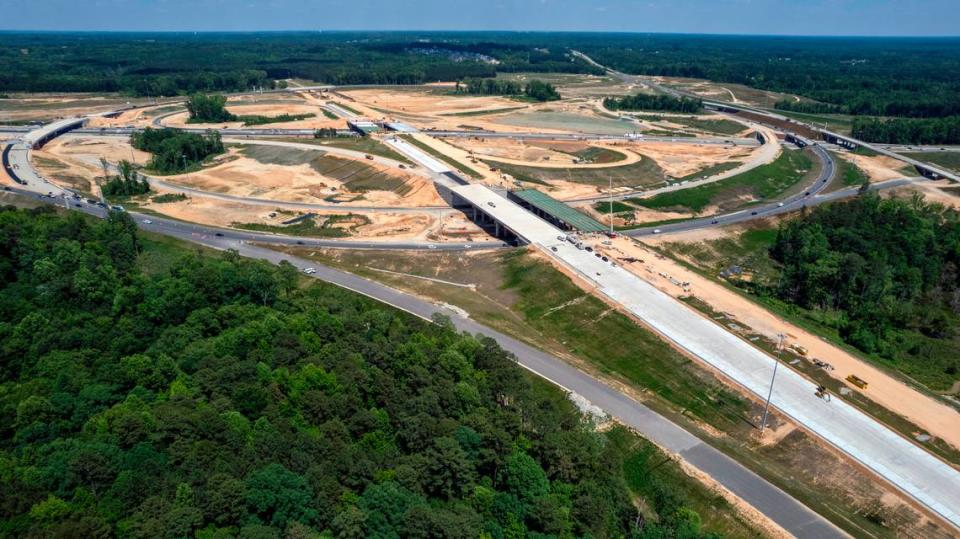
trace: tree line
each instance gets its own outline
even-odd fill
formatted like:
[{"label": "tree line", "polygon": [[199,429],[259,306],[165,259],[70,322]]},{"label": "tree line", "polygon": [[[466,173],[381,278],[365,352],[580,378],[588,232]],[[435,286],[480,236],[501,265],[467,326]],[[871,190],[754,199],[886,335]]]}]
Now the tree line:
[{"label": "tree line", "polygon": [[180,173],[191,169],[210,157],[221,154],[225,151],[219,131],[210,130],[205,134],[189,133],[182,130],[171,128],[156,129],[148,127],[132,134],[130,140],[132,146],[137,149],[151,153],[152,157],[147,166],[151,170],[166,174]]},{"label": "tree line", "polygon": [[[684,494],[651,474],[665,460],[650,444],[643,451],[623,441],[623,429],[600,431],[560,392],[529,376],[494,341],[459,333],[446,321],[430,324],[346,290],[319,283],[303,287],[296,267],[242,259],[233,252],[212,256],[165,246],[159,251],[140,236],[130,216],[116,211],[102,222],[74,213],[62,217],[49,208],[27,211],[0,207],[0,406],[7,420],[0,423],[0,531],[11,537],[239,537],[243,538],[356,537],[719,537],[699,531],[699,516],[683,505]],[[647,488],[643,519],[632,501],[638,487]]]},{"label": "tree line", "polygon": [[[565,45],[584,52],[600,63],[627,73],[668,77],[697,78],[798,95],[833,106],[832,112],[860,115],[930,118],[960,115],[960,80],[955,75],[960,69],[960,41],[956,38],[896,38],[741,36],[685,36],[624,34],[614,35],[567,34],[556,38]],[[801,104],[787,109],[806,112]]]},{"label": "tree line", "polygon": [[869,142],[896,144],[960,144],[960,116],[953,117],[920,119],[912,118],[882,119],[870,118],[854,118],[851,133],[853,137]]},{"label": "tree line", "polygon": [[672,96],[660,94],[649,94],[639,93],[631,96],[608,97],[603,100],[604,107],[610,110],[626,110],[630,111],[641,110],[648,110],[667,111],[687,113],[696,113],[703,109],[702,99],[683,97],[677,98]]},{"label": "tree line", "polygon": [[540,80],[535,79],[524,84],[518,81],[502,79],[488,78],[483,79],[477,78],[468,78],[461,81],[456,81],[455,92],[476,95],[524,96],[533,100],[541,102],[558,100],[562,97],[553,85]]},{"label": "tree line", "polygon": [[770,255],[783,266],[775,294],[782,299],[819,313],[820,320],[835,327],[844,340],[862,350],[908,366],[919,379],[948,387],[960,368],[954,337],[960,316],[960,220],[956,211],[926,202],[918,195],[910,199],[881,199],[877,194],[864,194],[851,201],[818,207],[805,215],[781,225]]},{"label": "tree line", "polygon": [[[422,84],[428,82],[461,80],[466,77],[493,77],[499,72],[552,72],[591,73],[599,70],[569,56],[563,48],[528,42],[512,34],[372,32],[228,34],[224,33],[135,33],[95,34],[20,33],[10,32],[0,36],[0,91],[53,92],[117,92],[139,96],[165,96],[198,93],[247,91],[253,88],[275,88],[283,86],[283,79],[298,78],[340,85],[359,84]],[[424,53],[423,39],[442,39],[441,54]],[[494,62],[477,61],[457,56],[464,51],[492,57]],[[503,46],[501,39],[512,43]]]}]

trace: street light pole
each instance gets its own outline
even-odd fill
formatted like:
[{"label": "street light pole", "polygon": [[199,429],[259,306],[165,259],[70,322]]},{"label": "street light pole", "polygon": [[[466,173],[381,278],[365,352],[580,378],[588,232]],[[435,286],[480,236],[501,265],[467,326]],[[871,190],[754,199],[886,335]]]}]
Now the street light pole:
[{"label": "street light pole", "polygon": [[609,187],[608,191],[609,197],[609,205],[608,209],[610,225],[610,234],[612,238],[614,232],[613,213],[612,209],[613,205],[612,180],[612,174],[609,178]]},{"label": "street light pole", "polygon": [[781,333],[778,337],[777,353],[774,357],[775,363],[768,394],[765,405],[760,428],[760,434],[762,435],[765,428],[768,415],[769,406],[772,395],[775,379],[780,361],[779,360],[780,352],[785,335]]}]

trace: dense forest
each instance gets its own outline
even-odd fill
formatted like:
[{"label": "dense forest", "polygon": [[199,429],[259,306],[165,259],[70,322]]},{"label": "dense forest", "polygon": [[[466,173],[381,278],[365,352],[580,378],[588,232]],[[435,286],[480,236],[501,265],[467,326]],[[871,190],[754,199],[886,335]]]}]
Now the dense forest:
[{"label": "dense forest", "polygon": [[162,33],[0,33],[0,91],[76,91],[117,92],[142,96],[238,91],[284,85],[277,80],[299,78],[341,85],[360,84],[414,84],[490,77],[506,72],[603,73],[599,69],[569,54],[570,49],[582,51],[601,63],[626,72],[647,75],[702,78],[801,95],[816,101],[782,102],[777,106],[801,112],[827,112],[896,117],[942,117],[960,114],[960,41],[956,38],[862,38],[583,33],[420,32]]},{"label": "dense forest", "polygon": [[490,79],[468,78],[461,82],[457,81],[454,92],[475,95],[523,96],[532,100],[541,102],[558,100],[562,97],[553,85],[536,79],[523,84],[518,81],[499,79]]},{"label": "dense forest", "polygon": [[131,144],[134,148],[154,154],[146,167],[159,173],[170,174],[179,173],[191,169],[210,157],[221,154],[225,151],[219,132],[211,130],[204,135],[186,132],[178,129],[170,128],[155,129],[148,127],[146,129],[133,133],[130,138]]},{"label": "dense forest", "polygon": [[510,39],[511,33],[317,32],[263,33],[40,33],[0,32],[0,91],[120,92],[140,96],[163,96],[204,92],[229,92],[285,85],[278,79],[299,78],[340,85],[359,84],[418,84],[428,82],[461,80],[467,77],[493,77],[499,72],[600,72],[597,68],[570,57],[562,47],[545,49],[541,43]]},{"label": "dense forest", "polygon": [[666,95],[656,95],[639,93],[632,96],[608,97],[603,100],[603,106],[610,110],[624,110],[629,111],[646,110],[669,111],[687,113],[693,113],[701,111],[703,107],[702,100],[684,97],[677,98]]},{"label": "dense forest", "polygon": [[[7,420],[0,423],[0,537],[107,537],[308,538],[323,533],[338,537],[631,537],[656,539],[701,537],[698,514],[683,506],[684,493],[650,475],[666,461],[649,444],[642,450],[622,441],[624,430],[600,431],[560,392],[525,373],[494,342],[458,333],[447,323],[430,324],[347,291],[319,283],[303,287],[296,267],[241,259],[232,252],[214,258],[141,238],[129,216],[118,212],[99,222],[79,214],[58,215],[50,207],[27,211],[0,207],[0,409]],[[630,499],[641,495],[644,519]]]},{"label": "dense forest", "polygon": [[780,298],[823,314],[821,320],[834,325],[844,340],[866,352],[875,354],[904,366],[919,379],[948,387],[960,370],[960,348],[955,340],[960,314],[960,220],[954,210],[926,202],[918,195],[911,199],[882,199],[874,194],[864,194],[851,201],[818,207],[810,213],[781,225],[770,255],[784,266],[775,292]]},{"label": "dense forest", "polygon": [[[687,35],[649,34],[564,34],[556,38],[566,46],[582,51],[600,63],[625,72],[655,76],[704,78],[721,82],[737,83],[761,89],[797,94],[834,106],[830,111],[859,115],[919,117],[942,117],[960,114],[960,43],[959,38],[885,38]],[[789,108],[803,112],[809,105],[798,104]]]},{"label": "dense forest", "polygon": [[883,120],[871,118],[854,118],[851,133],[853,137],[869,142],[897,144],[960,144],[960,116],[925,119],[903,118]]}]

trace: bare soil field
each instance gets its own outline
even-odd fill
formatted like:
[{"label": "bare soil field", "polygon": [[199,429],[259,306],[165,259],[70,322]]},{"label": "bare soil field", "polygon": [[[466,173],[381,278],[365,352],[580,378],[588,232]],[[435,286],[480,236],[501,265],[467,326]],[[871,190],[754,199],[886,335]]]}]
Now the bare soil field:
[{"label": "bare soil field", "polygon": [[637,152],[654,160],[667,175],[678,178],[684,177],[723,163],[747,161],[760,153],[770,153],[760,150],[764,147],[752,147],[728,145],[703,145],[631,142],[614,142],[614,148],[623,148]]},{"label": "bare soil field", "polygon": [[281,147],[251,145],[241,148],[231,148],[219,164],[193,173],[164,177],[165,181],[207,191],[245,197],[262,198],[294,202],[317,202],[333,198],[345,205],[374,205],[435,206],[444,204],[430,181],[423,177],[362,160],[325,154],[321,151],[305,151]]},{"label": "bare soil field", "polygon": [[383,111],[428,116],[435,116],[500,109],[519,106],[524,104],[508,98],[495,96],[447,95],[443,92],[423,90],[401,90],[385,88],[344,90],[340,93],[351,97],[359,102]]},{"label": "bare soil field", "polygon": [[883,196],[909,197],[916,193],[921,193],[928,202],[934,202],[960,210],[960,191],[957,185],[948,180],[919,180],[911,184],[911,185],[884,191]]},{"label": "bare soil field", "polygon": [[[325,116],[319,106],[308,104],[301,101],[282,101],[265,103],[228,102],[226,107],[229,112],[238,116],[255,115],[270,117],[274,117],[286,114],[293,115],[314,114],[314,117],[294,121],[262,124],[248,127],[252,129],[315,129],[324,127],[345,128],[347,124],[342,120],[333,120]],[[185,111],[165,118],[162,123],[166,127],[215,128],[221,127],[236,128],[244,127],[243,122],[238,121],[212,124],[196,123],[188,123],[189,114]]]},{"label": "bare soil field", "polygon": [[611,143],[576,141],[529,141],[498,138],[485,138],[480,137],[467,139],[449,139],[448,143],[472,153],[477,157],[513,164],[546,168],[606,168],[632,164],[640,160],[642,156],[624,148],[614,149]]},{"label": "bare soil field", "polygon": [[[443,231],[440,226],[440,217],[434,213],[401,213],[377,212],[351,213],[349,207],[344,207],[342,211],[311,211],[312,219],[320,222],[333,216],[338,221],[332,226],[344,231],[343,238],[392,241],[407,240],[447,242],[455,242],[488,240],[489,236],[466,218],[462,213],[452,210],[443,214]],[[251,229],[259,225],[262,229],[282,233],[284,228],[296,226],[291,220],[305,216],[307,212],[198,197],[190,197],[185,200],[169,203],[156,203],[150,199],[167,191],[152,192],[148,197],[138,197],[134,200],[141,209],[180,220],[221,227]],[[291,228],[291,233],[297,235],[296,228]]]},{"label": "bare soil field", "polygon": [[185,111],[183,103],[174,103],[148,107],[140,108],[124,111],[114,118],[99,117],[90,119],[87,124],[88,127],[123,127],[127,126],[142,127],[151,126],[154,119],[158,116],[178,111]]},{"label": "bare soil field", "polygon": [[149,102],[146,98],[131,98],[115,95],[73,94],[12,94],[10,98],[0,99],[0,123],[38,121],[46,122],[59,118],[81,116],[98,112],[105,112],[126,107],[130,105],[145,104]]},{"label": "bare soil field", "polygon": [[102,157],[115,166],[121,159],[143,164],[150,158],[150,154],[132,148],[125,137],[81,137],[67,136],[54,139],[42,148],[31,153],[32,162],[41,174],[59,184],[89,195],[98,195],[96,181],[103,178],[104,173],[99,161]]},{"label": "bare soil field", "polygon": [[850,152],[838,152],[837,155],[853,164],[866,173],[870,181],[875,182],[905,177],[905,173],[901,170],[907,165],[903,162],[884,155],[868,156],[857,154]]}]

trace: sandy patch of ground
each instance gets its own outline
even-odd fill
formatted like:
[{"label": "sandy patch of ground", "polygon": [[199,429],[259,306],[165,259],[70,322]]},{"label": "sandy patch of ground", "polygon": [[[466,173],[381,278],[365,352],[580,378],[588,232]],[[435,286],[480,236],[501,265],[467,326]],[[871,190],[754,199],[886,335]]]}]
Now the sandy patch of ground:
[{"label": "sandy patch of ground", "polygon": [[23,121],[37,120],[42,121],[48,121],[57,118],[76,117],[98,112],[105,112],[128,107],[132,105],[148,103],[146,99],[127,98],[120,96],[113,96],[82,94],[61,95],[57,94],[14,94],[8,99],[0,99],[0,122]]},{"label": "sandy patch of ground", "polygon": [[709,145],[631,142],[614,142],[614,148],[625,148],[654,159],[660,167],[667,174],[674,177],[682,177],[719,164],[734,161],[744,162],[757,154],[762,147],[754,147],[727,145]]},{"label": "sandy patch of ground", "polygon": [[135,149],[129,145],[127,137],[83,137],[68,136],[56,138],[41,149],[31,152],[32,163],[43,176],[64,187],[78,190],[84,193],[98,195],[97,181],[102,180],[105,174],[99,160],[104,157],[112,166],[122,160],[126,160],[141,164],[149,160],[150,154]]},{"label": "sandy patch of ground", "polygon": [[872,156],[867,156],[856,154],[849,152],[836,152],[838,156],[852,163],[866,173],[870,181],[875,182],[905,177],[901,169],[907,164],[903,162],[884,155]]},{"label": "sandy patch of ground", "polygon": [[61,157],[87,157],[94,156],[98,158],[104,158],[111,163],[116,163],[124,159],[141,165],[149,161],[151,154],[136,149],[131,146],[127,137],[96,137],[68,136],[66,137],[58,137],[43,147],[42,152],[48,152]]},{"label": "sandy patch of ground", "polygon": [[[933,180],[919,179],[908,185],[891,189],[882,190],[879,194],[883,197],[891,197],[908,198],[916,194],[922,195],[927,203],[937,203],[949,208],[960,210],[960,191],[955,183],[948,180]],[[955,389],[960,389],[960,382],[956,382]]]},{"label": "sandy patch of ground", "polygon": [[501,109],[511,107],[524,106],[521,102],[498,96],[467,96],[445,95],[433,92],[401,91],[390,89],[360,89],[358,90],[345,90],[341,93],[371,107],[390,112],[435,116],[459,113]]},{"label": "sandy patch of ground", "polygon": [[[489,240],[488,236],[461,213],[453,210],[443,213],[443,230],[440,229],[440,217],[434,213],[410,213],[373,212],[356,213],[355,221],[334,225],[350,232],[350,238],[391,241],[405,240],[458,242]],[[325,216],[350,214],[349,208],[345,207],[342,211],[294,211],[266,206],[224,201],[200,197],[191,197],[186,200],[172,203],[156,203],[146,200],[140,203],[141,207],[175,219],[221,227],[235,227],[239,224],[254,223],[282,227],[284,222],[304,213],[314,213],[318,221]],[[154,196],[168,192],[162,190],[150,194]]]},{"label": "sandy patch of ground", "polygon": [[950,187],[955,189],[958,185],[948,180],[940,180],[936,181],[928,180],[920,180],[907,187],[894,189],[885,193],[893,196],[908,195],[913,192],[918,192],[922,194],[927,202],[934,202],[939,203],[945,206],[960,209],[960,196],[956,195],[957,191],[949,192],[942,189]]},{"label": "sandy patch of ground", "polygon": [[[606,168],[633,164],[642,159],[640,155],[622,146],[614,148],[614,144],[608,143],[577,141],[533,141],[478,137],[466,139],[450,139],[449,143],[478,157],[505,163],[543,168]],[[591,147],[608,149],[620,154],[620,160],[603,163],[598,162],[590,163],[584,162],[574,153],[586,150]]]},{"label": "sandy patch of ground", "polygon": [[101,127],[143,127],[152,126],[153,120],[158,116],[181,110],[185,110],[183,102],[177,102],[163,103],[155,106],[138,108],[127,110],[112,118],[104,117],[95,117],[88,120],[86,127],[90,127],[94,128]]},{"label": "sandy patch of ground", "polygon": [[[810,333],[780,318],[745,298],[667,258],[662,258],[635,240],[621,237],[614,240],[611,248],[598,244],[595,248],[619,259],[624,256],[636,257],[644,262],[622,263],[624,267],[673,297],[693,295],[705,302],[718,312],[728,313],[738,321],[775,342],[781,332],[787,336],[784,346],[799,345],[808,349],[808,357],[826,359],[836,370],[826,372],[841,381],[852,373],[870,382],[868,396],[879,405],[901,415],[956,448],[960,448],[960,413],[945,405],[912,389],[883,371]],[[686,289],[661,276],[661,272],[681,283],[690,283]],[[674,242],[677,236],[671,236]]]},{"label": "sandy patch of ground", "polygon": [[[163,181],[214,193],[220,193],[243,197],[262,198],[281,201],[318,203],[327,197],[357,195],[357,200],[342,200],[343,205],[371,205],[440,206],[445,205],[429,180],[418,175],[401,173],[378,164],[362,161],[364,165],[380,172],[388,172],[391,176],[403,179],[411,189],[403,195],[388,191],[369,191],[352,193],[343,181],[320,174],[308,164],[292,165],[267,164],[244,156],[239,149],[231,148],[218,165],[192,173],[162,177]],[[346,157],[336,157],[346,162],[356,161]]]},{"label": "sandy patch of ground", "polygon": [[[272,123],[259,125],[246,126],[250,129],[315,129],[323,127],[346,128],[344,120],[335,120],[327,118],[319,106],[301,102],[288,102],[284,101],[259,104],[232,104],[228,102],[226,107],[229,112],[238,116],[255,115],[274,117],[284,114],[297,115],[314,113],[314,117],[296,121]],[[188,128],[243,128],[243,122],[229,122],[210,124],[187,123],[189,115],[187,111],[169,116],[162,120],[162,125],[169,127]]]}]

